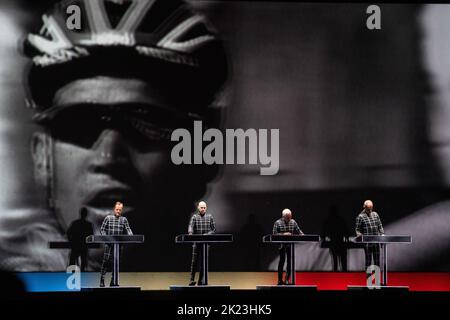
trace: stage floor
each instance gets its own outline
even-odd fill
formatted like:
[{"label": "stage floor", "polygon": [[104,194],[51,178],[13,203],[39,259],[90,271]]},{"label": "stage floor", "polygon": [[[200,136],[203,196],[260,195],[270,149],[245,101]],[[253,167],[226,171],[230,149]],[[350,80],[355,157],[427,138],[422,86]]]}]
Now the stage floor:
[{"label": "stage floor", "polygon": [[[317,291],[337,291],[347,290],[347,286],[366,286],[365,272],[297,272],[297,286],[317,286]],[[120,285],[127,287],[141,287],[142,291],[153,290],[163,291],[169,290],[171,286],[184,286],[188,284],[190,276],[188,272],[145,272],[135,273],[121,272],[120,277]],[[209,272],[209,284],[215,286],[227,285],[232,290],[256,290],[256,286],[270,286],[277,283],[277,274],[273,272]],[[389,272],[388,277],[388,286],[408,286],[410,291],[450,291],[450,273],[411,273]],[[70,274],[64,273],[18,273],[19,277],[23,280],[28,291],[37,292],[68,291],[66,283]],[[81,287],[98,287],[99,281],[99,273],[89,273],[81,274]],[[109,284],[109,273],[104,283]]]}]

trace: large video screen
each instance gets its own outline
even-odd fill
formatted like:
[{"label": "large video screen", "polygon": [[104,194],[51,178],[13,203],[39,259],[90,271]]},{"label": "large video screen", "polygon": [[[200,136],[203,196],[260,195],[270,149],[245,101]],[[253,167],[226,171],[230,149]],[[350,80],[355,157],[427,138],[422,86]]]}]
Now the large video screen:
[{"label": "large video screen", "polygon": [[[297,245],[296,269],[322,271],[337,269],[332,256],[344,257],[339,270],[358,271],[364,269],[364,252],[349,239],[355,236],[356,219],[366,200],[371,200],[387,235],[411,235],[412,244],[390,244],[388,260],[389,271],[450,271],[450,45],[450,7],[446,5],[413,5],[383,4],[369,8],[367,4],[338,4],[256,1],[122,1],[96,0],[60,1],[2,0],[0,4],[0,269],[12,271],[64,271],[70,263],[70,247],[50,245],[80,238],[83,242],[85,229],[73,227],[76,220],[92,226],[92,233],[99,234],[105,217],[113,214],[116,201],[124,202],[123,212],[134,235],[145,235],[145,243],[122,246],[121,271],[189,271],[192,246],[175,243],[175,236],[188,233],[189,222],[201,200],[207,203],[207,213],[214,217],[216,233],[233,234],[234,242],[210,247],[211,271],[264,271],[277,269],[278,246],[262,242],[262,236],[273,233],[273,225],[288,207],[303,233],[319,235],[323,241]],[[103,247],[88,248],[87,271],[99,271],[104,254]],[[86,219],[79,218],[82,207],[87,209]]]}]

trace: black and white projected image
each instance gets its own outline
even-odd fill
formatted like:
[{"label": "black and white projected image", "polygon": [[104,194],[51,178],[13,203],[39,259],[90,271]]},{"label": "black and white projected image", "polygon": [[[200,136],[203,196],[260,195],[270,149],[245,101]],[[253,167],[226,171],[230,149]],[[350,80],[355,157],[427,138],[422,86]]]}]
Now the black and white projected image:
[{"label": "black and white projected image", "polygon": [[[275,271],[278,257],[275,247],[262,244],[262,235],[269,234],[284,208],[288,208],[304,233],[347,237],[355,235],[355,222],[365,200],[371,199],[387,233],[412,235],[412,245],[391,245],[388,258],[389,271],[450,271],[450,159],[448,148],[450,133],[449,59],[450,15],[447,5],[415,5],[381,4],[382,29],[372,30],[367,28],[367,5],[256,1],[189,1],[167,0],[145,1],[80,0],[60,1],[3,0],[0,4],[0,176],[0,269],[15,271],[64,271],[69,263],[69,250],[49,248],[49,241],[66,241],[69,226],[80,217],[80,208],[87,208],[87,218],[97,234],[105,216],[112,213],[116,200],[124,203],[123,211],[134,233],[146,235],[144,245],[124,247],[121,265],[123,271],[189,271],[190,249],[174,243],[175,236],[187,232],[189,220],[199,201],[204,200],[214,216],[217,232],[234,234],[235,243],[211,251],[211,271]],[[298,246],[297,270],[333,271],[331,249],[320,243]],[[345,251],[346,271],[364,270],[364,252],[358,248]],[[99,271],[103,250],[89,248],[87,271]],[[66,12],[69,5],[80,7],[80,26],[66,22],[78,10]]]}]

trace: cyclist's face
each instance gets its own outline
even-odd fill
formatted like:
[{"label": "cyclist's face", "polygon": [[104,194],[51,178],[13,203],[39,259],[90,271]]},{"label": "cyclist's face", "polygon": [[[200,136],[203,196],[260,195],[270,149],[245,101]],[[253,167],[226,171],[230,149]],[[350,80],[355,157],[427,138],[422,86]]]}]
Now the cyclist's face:
[{"label": "cyclist's face", "polygon": [[142,209],[143,204],[149,206],[154,200],[159,201],[161,194],[172,194],[183,187],[183,177],[170,158],[170,143],[166,140],[159,140],[142,132],[138,126],[143,124],[135,121],[150,118],[146,113],[142,118],[139,110],[156,105],[164,105],[164,99],[148,84],[140,80],[99,77],[75,81],[60,89],[56,94],[53,105],[62,107],[73,105],[54,119],[50,127],[53,143],[53,196],[59,217],[64,227],[77,218],[78,209],[82,206],[87,207],[93,220],[97,226],[111,210],[111,204],[118,200],[127,204],[123,213],[131,218],[150,213],[150,207]]}]

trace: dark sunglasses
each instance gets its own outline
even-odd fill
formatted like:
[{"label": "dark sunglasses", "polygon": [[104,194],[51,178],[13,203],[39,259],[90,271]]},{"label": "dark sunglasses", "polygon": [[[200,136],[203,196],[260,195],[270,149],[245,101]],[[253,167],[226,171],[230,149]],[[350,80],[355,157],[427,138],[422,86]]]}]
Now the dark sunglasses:
[{"label": "dark sunglasses", "polygon": [[44,122],[44,125],[48,127],[53,137],[60,140],[78,145],[85,148],[90,148],[95,142],[103,131],[107,129],[117,130],[135,147],[142,149],[171,144],[171,135],[173,130],[177,128],[191,127],[195,118],[189,115],[175,114],[166,110],[155,108],[150,111],[148,106],[126,105],[117,106],[83,105],[67,107],[55,114]]}]

